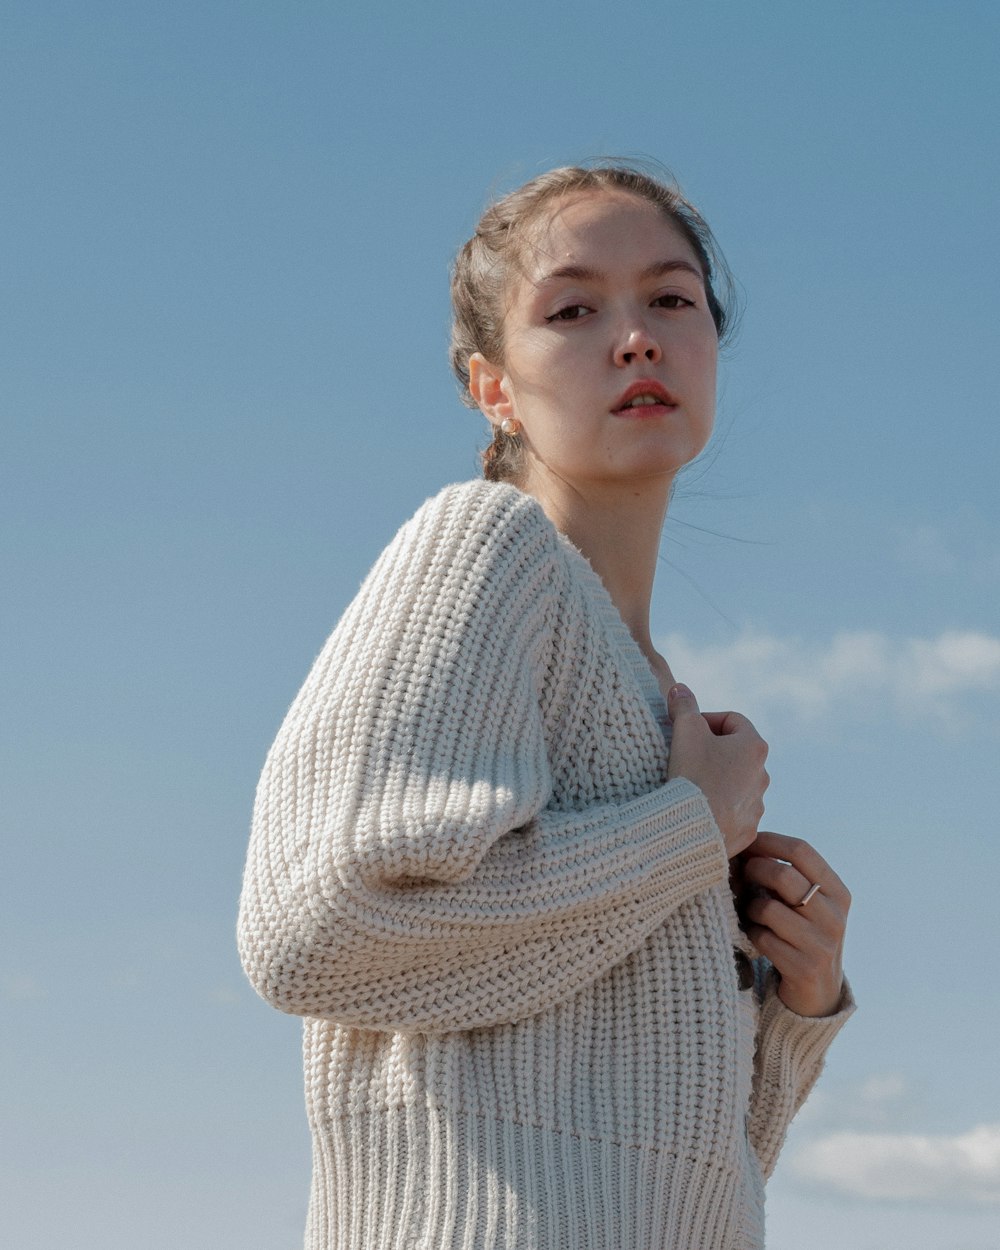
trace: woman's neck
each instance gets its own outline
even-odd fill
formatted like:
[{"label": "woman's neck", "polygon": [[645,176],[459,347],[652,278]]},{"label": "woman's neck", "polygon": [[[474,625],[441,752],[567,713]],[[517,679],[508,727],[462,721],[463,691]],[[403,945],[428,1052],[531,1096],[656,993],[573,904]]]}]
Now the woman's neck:
[{"label": "woman's neck", "polygon": [[523,488],[536,497],[552,523],[572,541],[596,571],[637,644],[651,662],[659,659],[650,639],[650,606],[662,529],[669,500],[671,481],[657,481],[609,488],[578,488],[559,482],[528,482]]}]

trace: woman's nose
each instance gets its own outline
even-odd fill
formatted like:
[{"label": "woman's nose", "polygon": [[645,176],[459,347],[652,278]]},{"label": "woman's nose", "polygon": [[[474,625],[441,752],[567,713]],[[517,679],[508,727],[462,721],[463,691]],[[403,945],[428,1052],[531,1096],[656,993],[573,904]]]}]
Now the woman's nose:
[{"label": "woman's nose", "polygon": [[620,341],[615,350],[615,363],[619,365],[628,365],[643,360],[654,363],[660,360],[661,356],[660,344],[643,324],[638,322],[623,330]]}]

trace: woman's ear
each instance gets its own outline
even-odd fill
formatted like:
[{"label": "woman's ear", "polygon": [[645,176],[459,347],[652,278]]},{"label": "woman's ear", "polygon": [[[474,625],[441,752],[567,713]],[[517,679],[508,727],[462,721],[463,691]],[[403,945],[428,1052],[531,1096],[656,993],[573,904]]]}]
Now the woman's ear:
[{"label": "woman's ear", "polygon": [[500,368],[487,361],[480,352],[476,352],[469,358],[469,391],[480,409],[493,425],[498,425],[505,419],[514,416],[514,404],[509,380]]}]

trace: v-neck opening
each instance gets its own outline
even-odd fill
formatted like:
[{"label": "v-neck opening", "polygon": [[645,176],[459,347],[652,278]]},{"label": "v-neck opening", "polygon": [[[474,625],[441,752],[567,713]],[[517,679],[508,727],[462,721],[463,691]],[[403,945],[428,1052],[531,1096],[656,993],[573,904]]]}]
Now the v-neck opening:
[{"label": "v-neck opening", "polygon": [[592,599],[600,612],[607,634],[632,675],[645,703],[668,747],[671,735],[671,725],[665,701],[655,674],[649,662],[629,630],[604,583],[588,559],[569,537],[557,529],[557,533],[564,546],[579,563],[584,580],[591,584]]}]

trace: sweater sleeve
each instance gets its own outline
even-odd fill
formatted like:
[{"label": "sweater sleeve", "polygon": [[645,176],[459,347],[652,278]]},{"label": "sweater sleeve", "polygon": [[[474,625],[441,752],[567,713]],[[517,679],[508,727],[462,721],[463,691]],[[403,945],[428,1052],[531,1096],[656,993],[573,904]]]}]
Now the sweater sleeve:
[{"label": "sweater sleeve", "polygon": [[837,1011],[830,1016],[814,1018],[799,1016],[784,1005],[777,993],[779,978],[768,961],[761,958],[755,961],[763,1000],[758,1028],[753,1089],[748,1126],[750,1142],[759,1160],[765,1180],[772,1174],[791,1122],[821,1074],[828,1047],[856,1008],[853,996],[846,981]]},{"label": "sweater sleeve", "polygon": [[681,902],[727,878],[725,850],[706,800],[694,784],[679,778],[626,802],[588,805],[579,811],[554,810],[542,710],[543,687],[552,685],[553,638],[567,628],[557,590],[568,574],[557,536],[534,501],[511,488],[480,484],[449,488],[419,511],[381,557],[318,659],[272,746],[259,785],[240,910],[239,941],[244,967],[259,993],[279,1009],[365,1028],[431,1032],[487,1026],[526,1017],[568,997],[628,955]]}]

